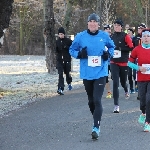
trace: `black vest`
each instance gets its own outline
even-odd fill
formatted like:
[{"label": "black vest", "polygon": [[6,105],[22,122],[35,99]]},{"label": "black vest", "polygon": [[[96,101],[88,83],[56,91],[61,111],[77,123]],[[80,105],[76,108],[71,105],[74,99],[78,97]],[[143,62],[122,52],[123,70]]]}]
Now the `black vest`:
[{"label": "black vest", "polygon": [[133,36],[133,41],[132,39],[134,47],[139,46],[137,45],[141,45],[141,36],[142,35],[138,34],[134,37]]},{"label": "black vest", "polygon": [[[114,34],[112,34],[111,39],[113,40],[117,50],[117,47],[120,47],[121,49],[122,50],[125,48],[125,49],[129,48],[127,45],[126,41],[125,43],[125,36],[128,35],[124,32],[114,32]],[[111,62],[112,61],[117,63],[118,62],[128,62],[129,55],[129,51],[125,51],[121,51],[121,57],[119,58],[111,58]]]}]

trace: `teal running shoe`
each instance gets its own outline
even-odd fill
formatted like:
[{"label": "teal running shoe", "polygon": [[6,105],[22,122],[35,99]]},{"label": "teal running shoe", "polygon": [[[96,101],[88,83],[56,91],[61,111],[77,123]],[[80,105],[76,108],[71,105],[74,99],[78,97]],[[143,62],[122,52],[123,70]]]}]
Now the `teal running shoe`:
[{"label": "teal running shoe", "polygon": [[97,140],[99,136],[100,130],[100,126],[99,128],[95,127],[93,127],[92,132],[91,136],[92,134],[92,139],[93,139]]},{"label": "teal running shoe", "polygon": [[145,124],[146,116],[146,115],[141,114],[138,120],[139,123],[141,124]]},{"label": "teal running shoe", "polygon": [[144,132],[150,132],[150,123],[146,122],[144,126]]}]

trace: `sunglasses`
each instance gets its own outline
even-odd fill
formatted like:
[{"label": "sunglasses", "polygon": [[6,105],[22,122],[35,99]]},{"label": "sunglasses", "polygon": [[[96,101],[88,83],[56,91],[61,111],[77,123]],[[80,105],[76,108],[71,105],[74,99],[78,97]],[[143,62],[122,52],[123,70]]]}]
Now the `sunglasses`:
[{"label": "sunglasses", "polygon": [[144,27],[138,27],[138,29],[144,29]]}]

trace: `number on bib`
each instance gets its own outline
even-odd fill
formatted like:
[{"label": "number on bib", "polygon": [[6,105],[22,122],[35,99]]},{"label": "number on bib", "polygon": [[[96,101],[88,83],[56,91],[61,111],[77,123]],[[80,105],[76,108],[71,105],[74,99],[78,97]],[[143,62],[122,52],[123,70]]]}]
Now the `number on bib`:
[{"label": "number on bib", "polygon": [[88,56],[88,66],[94,67],[99,66],[101,66],[101,56]]},{"label": "number on bib", "polygon": [[121,56],[121,51],[117,50],[114,50],[114,53],[113,58],[120,58]]}]

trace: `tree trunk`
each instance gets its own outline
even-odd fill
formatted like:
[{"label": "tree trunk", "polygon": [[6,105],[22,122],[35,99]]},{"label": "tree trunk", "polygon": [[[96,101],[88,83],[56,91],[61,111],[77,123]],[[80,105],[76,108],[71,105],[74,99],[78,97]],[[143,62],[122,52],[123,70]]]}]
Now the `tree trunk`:
[{"label": "tree trunk", "polygon": [[55,68],[56,64],[55,59],[55,46],[56,42],[55,35],[55,30],[54,26],[55,22],[54,20],[53,5],[53,0],[45,0],[44,6],[45,10],[44,14],[45,16],[44,15],[45,23],[44,33],[45,41],[45,50],[46,60],[46,64],[48,71],[48,73],[52,73],[56,70]]},{"label": "tree trunk", "polygon": [[10,17],[12,13],[12,6],[13,0],[1,0],[0,3],[0,39],[3,35],[3,31],[4,29],[9,27]]},{"label": "tree trunk", "polygon": [[[13,0],[1,0],[0,3],[0,38],[4,37],[3,36],[3,31],[4,29],[9,27],[10,18],[12,11],[12,6]],[[1,49],[2,44],[0,42],[0,51]],[[4,90],[2,88],[1,89],[0,87],[0,92]],[[0,94],[0,99],[2,97],[1,92]]]},{"label": "tree trunk", "polygon": [[74,0],[67,0],[67,9],[64,21],[63,26],[65,28],[66,32],[66,35],[69,30],[71,17],[72,15],[73,7],[72,9],[74,2]]}]

